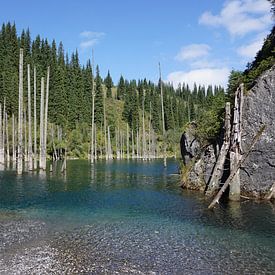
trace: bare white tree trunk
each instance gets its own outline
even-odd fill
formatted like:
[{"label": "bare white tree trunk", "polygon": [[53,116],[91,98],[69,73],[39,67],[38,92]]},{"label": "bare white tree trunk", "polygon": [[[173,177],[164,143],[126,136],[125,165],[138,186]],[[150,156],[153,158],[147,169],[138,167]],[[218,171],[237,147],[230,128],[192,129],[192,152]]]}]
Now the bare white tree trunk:
[{"label": "bare white tree trunk", "polygon": [[[244,85],[242,83],[237,90],[235,96],[234,117],[233,121],[232,136],[232,144],[230,154],[230,171],[234,170],[237,165],[242,158],[241,151],[241,131],[242,113]],[[230,185],[229,198],[231,200],[235,201],[239,201],[240,199],[240,176],[239,171],[238,169]]]},{"label": "bare white tree trunk", "polygon": [[[46,92],[45,103],[45,108],[43,133],[43,144],[42,153],[43,151],[42,160],[42,169],[45,170],[46,170],[46,165],[47,147],[47,135],[48,117],[48,107],[49,89],[50,67],[48,67],[47,72]],[[43,122],[42,123],[43,125]]]},{"label": "bare white tree trunk", "polygon": [[126,134],[127,142],[127,159],[131,158],[130,157],[130,153],[129,142],[129,127],[127,122],[127,136]]},{"label": "bare white tree trunk", "polygon": [[97,127],[95,123],[94,128],[94,157],[96,161],[97,158]]},{"label": "bare white tree trunk", "polygon": [[110,131],[110,126],[108,126],[108,159],[113,159],[113,156],[111,144]]},{"label": "bare white tree trunk", "polygon": [[15,163],[16,163],[16,151],[15,147],[16,149],[15,140],[15,118],[13,113],[12,115],[12,162]]},{"label": "bare white tree trunk", "polygon": [[2,130],[2,124],[3,126],[2,119],[2,106],[0,103],[0,164],[4,164],[4,149]]},{"label": "bare white tree trunk", "polygon": [[25,107],[24,109],[23,123],[24,131],[24,157],[25,165],[28,161],[28,146],[27,131],[27,115]]},{"label": "bare white tree trunk", "polygon": [[6,129],[5,117],[6,111],[6,98],[4,97],[3,113],[2,120],[3,124],[2,126],[2,130],[1,135],[2,133],[3,150],[3,158],[5,163],[5,157],[6,159],[5,152],[6,154],[5,149],[5,143],[6,137],[5,133]]},{"label": "bare white tree trunk", "polygon": [[103,101],[104,107],[104,140],[105,154],[105,158],[108,159],[107,154],[107,136],[106,121],[106,95],[104,91],[104,96],[103,100],[105,101]]},{"label": "bare white tree trunk", "polygon": [[43,161],[45,153],[44,151],[43,153],[44,147],[44,77],[42,77],[41,80],[41,90],[40,107],[40,143],[39,152],[40,150],[39,159],[39,168],[42,169],[44,168]]},{"label": "bare white tree trunk", "polygon": [[18,117],[18,154],[17,170],[17,174],[22,174],[23,168],[23,158],[22,154],[23,140],[23,131],[22,127],[23,117],[23,49],[20,49],[19,66],[19,98]]},{"label": "bare white tree trunk", "polygon": [[30,75],[30,66],[28,63],[27,68],[28,88],[28,164],[29,170],[30,172],[33,168],[33,161],[32,144],[32,129],[31,112],[31,92]]},{"label": "bare white tree trunk", "polygon": [[34,164],[33,166],[35,171],[37,168],[37,121],[36,98],[36,67],[34,67]]},{"label": "bare white tree trunk", "polygon": [[164,167],[168,166],[167,165],[166,158],[166,134],[165,125],[164,114],[164,110],[163,93],[163,87],[162,83],[161,70],[160,64],[159,62],[159,67],[160,81],[161,97],[161,104],[162,116],[162,120],[163,136],[163,151],[164,157],[163,155],[164,159]]},{"label": "bare white tree trunk", "polygon": [[222,177],[224,170],[224,166],[226,158],[227,155],[229,150],[230,144],[231,124],[230,122],[231,118],[230,107],[230,103],[228,102],[226,103],[225,112],[225,130],[224,141],[222,146],[216,163],[207,189],[206,195],[211,196],[219,189],[220,181]]},{"label": "bare white tree trunk", "polygon": [[151,100],[150,102],[150,107],[149,122],[149,138],[148,153],[148,157],[150,161],[151,158],[151,153],[152,155],[151,148]]},{"label": "bare white tree trunk", "polygon": [[131,132],[132,140],[132,159],[135,158],[135,154],[134,141],[134,137],[133,128]]},{"label": "bare white tree trunk", "polygon": [[6,149],[7,155],[6,153],[7,159],[6,157],[7,161],[7,165],[9,166],[10,162],[10,157],[9,142],[9,137],[8,122],[8,116],[6,112],[5,116],[6,124],[5,122],[6,126]]},{"label": "bare white tree trunk", "polygon": [[137,151],[137,158],[139,159],[140,158],[140,154],[139,141],[139,128],[137,131],[136,143]]},{"label": "bare white tree trunk", "polygon": [[92,78],[92,125],[91,142],[91,163],[95,162],[94,161],[94,129],[95,111],[95,100],[94,81],[95,70],[94,69],[94,54],[92,50],[92,75],[93,73]]},{"label": "bare white tree trunk", "polygon": [[142,134],[142,140],[143,154],[142,152],[143,156],[142,155],[144,161],[145,160],[147,159],[146,146],[146,140],[145,125],[145,115],[144,104],[145,96],[145,92],[143,92],[143,96],[142,109],[143,107],[142,114],[143,120],[142,125],[143,123],[142,131],[143,129]]}]

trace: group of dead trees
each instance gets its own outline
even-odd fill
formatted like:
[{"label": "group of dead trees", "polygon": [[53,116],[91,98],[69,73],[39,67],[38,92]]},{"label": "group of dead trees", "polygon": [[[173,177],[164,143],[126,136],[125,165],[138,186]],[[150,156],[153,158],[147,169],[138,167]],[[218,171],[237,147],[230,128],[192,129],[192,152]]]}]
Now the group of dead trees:
[{"label": "group of dead trees", "polygon": [[[103,152],[105,152],[106,161],[114,158],[119,159],[138,159],[149,160],[161,157],[164,159],[164,166],[166,166],[166,133],[164,117],[163,89],[162,84],[160,64],[159,65],[159,69],[161,88],[161,107],[163,135],[162,153],[158,151],[157,137],[151,124],[152,117],[151,116],[151,105],[150,107],[150,111],[148,127],[148,132],[145,126],[145,110],[144,105],[145,95],[143,96],[142,109],[142,127],[134,132],[132,128],[130,132],[128,123],[126,132],[117,127],[115,129],[115,145],[113,150],[112,146],[110,132],[110,126],[107,125],[106,114],[106,102],[105,104],[106,94],[103,95],[103,129],[100,130],[104,135],[104,145],[100,147],[100,156],[98,156],[97,132],[97,126],[95,123],[95,96],[94,85],[92,85],[92,116],[91,139],[90,158],[92,163],[98,158],[103,158]],[[92,62],[94,65],[94,57]]]},{"label": "group of dead trees", "polygon": [[[19,62],[19,82],[18,105],[17,119],[13,113],[9,119],[6,109],[6,100],[4,99],[3,107],[0,103],[0,164],[9,166],[11,164],[16,165],[17,173],[22,175],[23,169],[31,171],[39,168],[40,169],[46,170],[47,145],[48,121],[48,106],[49,92],[50,68],[47,69],[46,84],[44,76],[41,79],[40,104],[40,122],[37,121],[37,86],[36,67],[33,68],[33,87],[31,87],[31,71],[29,63],[27,66],[27,95],[24,95],[23,86],[23,49],[20,49]],[[51,131],[53,136],[54,125],[51,125]],[[11,127],[11,133],[8,131]]]},{"label": "group of dead trees", "polygon": [[[258,132],[255,136],[246,152],[243,152],[241,145],[242,123],[242,114],[244,90],[244,86],[245,85],[241,84],[236,91],[235,95],[234,110],[233,117],[231,117],[231,109],[229,101],[226,103],[225,112],[225,121],[224,125],[225,131],[223,143],[221,148],[216,162],[206,191],[206,195],[210,196],[216,195],[211,203],[208,208],[210,209],[214,207],[216,203],[218,203],[222,195],[229,186],[229,199],[235,201],[240,201],[240,176],[239,172],[242,164],[247,158],[252,149],[257,142],[261,136],[266,126],[261,127]],[[224,171],[226,159],[229,159],[230,163],[230,175],[223,184],[221,188],[220,187],[221,181]]]}]

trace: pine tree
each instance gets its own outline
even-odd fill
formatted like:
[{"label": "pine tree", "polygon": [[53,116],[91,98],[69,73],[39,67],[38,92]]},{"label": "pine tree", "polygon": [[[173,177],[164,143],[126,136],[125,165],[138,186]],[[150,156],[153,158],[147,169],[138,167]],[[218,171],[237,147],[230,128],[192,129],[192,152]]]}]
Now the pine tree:
[{"label": "pine tree", "polygon": [[118,100],[122,100],[124,97],[126,93],[125,81],[124,80],[123,76],[121,76],[119,80],[119,82],[117,86],[117,98]]},{"label": "pine tree", "polygon": [[110,74],[109,70],[108,69],[108,73],[104,81],[104,83],[106,87],[107,92],[106,94],[108,98],[111,98],[112,96],[112,92],[113,82],[111,77]]},{"label": "pine tree", "polygon": [[98,65],[97,65],[96,69],[95,88],[95,122],[97,125],[101,125],[102,122],[103,124],[103,114],[104,110],[103,105],[103,95],[102,80],[100,76],[100,73]]}]

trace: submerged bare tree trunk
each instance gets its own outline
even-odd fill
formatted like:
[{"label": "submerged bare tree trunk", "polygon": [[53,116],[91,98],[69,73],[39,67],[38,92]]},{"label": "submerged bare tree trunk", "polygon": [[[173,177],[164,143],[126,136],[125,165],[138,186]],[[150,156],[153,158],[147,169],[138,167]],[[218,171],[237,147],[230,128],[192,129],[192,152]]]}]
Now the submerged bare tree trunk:
[{"label": "submerged bare tree trunk", "polygon": [[163,155],[164,159],[164,167],[168,166],[167,165],[166,156],[166,134],[165,125],[164,114],[164,110],[163,93],[162,81],[161,70],[160,64],[159,62],[159,66],[160,82],[161,98],[161,104],[162,116],[162,120],[163,136],[163,151],[164,157]]},{"label": "submerged bare tree trunk", "polygon": [[16,163],[16,151],[15,147],[16,149],[15,140],[15,118],[13,113],[12,115],[12,162],[15,163]]},{"label": "submerged bare tree trunk", "polygon": [[133,128],[131,132],[132,138],[132,159],[135,158],[135,154],[134,143],[134,137]]},{"label": "submerged bare tree trunk", "polygon": [[43,133],[44,136],[43,137],[42,161],[42,165],[41,165],[43,170],[46,170],[46,166],[47,148],[47,138],[48,114],[48,107],[49,89],[49,85],[50,71],[50,67],[48,67],[47,72],[46,92],[45,103],[45,108]]},{"label": "submerged bare tree trunk", "polygon": [[148,158],[150,161],[151,157],[151,153],[152,155],[151,148],[151,100],[150,102],[150,107],[149,122],[149,137],[148,152]]},{"label": "submerged bare tree trunk", "polygon": [[143,160],[146,160],[146,146],[145,129],[145,116],[144,105],[145,93],[143,90],[143,94],[142,111],[142,156]]},{"label": "submerged bare tree trunk", "polygon": [[4,97],[3,113],[2,120],[2,130],[1,135],[2,133],[3,150],[3,157],[4,163],[6,158],[5,155],[5,143],[6,137],[5,133],[6,129],[6,125],[5,121],[6,122],[5,118],[6,110],[6,98]]},{"label": "submerged bare tree trunk", "polygon": [[3,142],[2,127],[3,123],[2,122],[2,106],[0,103],[0,164],[4,164],[4,146]]},{"label": "submerged bare tree trunk", "polygon": [[[230,170],[233,171],[241,159],[242,158],[241,151],[241,137],[242,111],[244,86],[242,83],[237,90],[235,97],[234,116],[232,134],[232,144],[230,154]],[[240,176],[239,169],[236,173],[236,174],[232,180],[231,185],[230,183],[229,199],[235,201],[239,201],[240,199]]]},{"label": "submerged bare tree trunk", "polygon": [[130,151],[129,144],[129,127],[127,122],[127,136],[126,134],[127,142],[127,159],[131,158],[130,157],[130,153],[129,149]]},{"label": "submerged bare tree trunk", "polygon": [[43,150],[44,150],[44,77],[42,77],[41,80],[41,90],[40,107],[40,146],[39,151],[40,149],[39,162],[39,168],[41,169],[45,168],[44,167],[43,161],[45,153]]},{"label": "submerged bare tree trunk", "polygon": [[24,109],[23,123],[24,131],[24,157],[25,165],[28,161],[28,146],[27,131],[27,118],[26,109]]},{"label": "submerged bare tree trunk", "polygon": [[28,63],[27,69],[28,87],[28,165],[30,172],[33,168],[33,161],[32,144],[32,123],[31,118],[32,120],[31,113],[31,92],[30,75],[30,66]]},{"label": "submerged bare tree trunk", "polygon": [[23,142],[23,131],[22,127],[23,117],[23,49],[20,49],[19,66],[19,99],[18,104],[19,102],[18,111],[18,154],[17,170],[17,174],[22,174],[23,168],[23,156],[22,152]]},{"label": "submerged bare tree trunk", "polygon": [[8,122],[8,116],[6,112],[5,116],[6,124],[5,122],[6,126],[6,149],[7,155],[6,153],[6,157],[8,167],[10,163],[10,157],[9,142],[9,137]]},{"label": "submerged bare tree trunk", "polygon": [[222,146],[216,163],[212,174],[211,179],[206,192],[206,195],[211,196],[219,189],[220,181],[222,177],[224,170],[224,166],[227,154],[228,154],[230,144],[231,124],[230,122],[231,118],[230,107],[230,103],[228,102],[226,103],[225,112],[225,130],[224,141]]},{"label": "submerged bare tree trunk", "polygon": [[94,73],[95,75],[94,66],[94,54],[92,50],[92,52],[92,84],[92,122],[91,145],[91,163],[95,162],[94,161],[94,129],[95,111],[95,99],[94,82]]},{"label": "submerged bare tree trunk", "polygon": [[36,102],[36,67],[34,67],[34,164],[33,166],[35,171],[37,168],[37,119]]},{"label": "submerged bare tree trunk", "polygon": [[95,123],[94,128],[94,158],[96,161],[97,157],[97,128]]},{"label": "submerged bare tree trunk", "polygon": [[108,126],[108,159],[113,159],[113,157],[111,145],[110,129],[110,126]]}]

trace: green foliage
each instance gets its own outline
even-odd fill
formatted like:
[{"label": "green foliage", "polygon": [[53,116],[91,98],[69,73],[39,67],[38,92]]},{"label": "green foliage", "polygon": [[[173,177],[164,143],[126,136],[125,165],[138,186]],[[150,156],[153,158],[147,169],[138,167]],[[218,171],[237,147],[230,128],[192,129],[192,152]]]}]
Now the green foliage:
[{"label": "green foliage", "polygon": [[[267,37],[260,51],[257,53],[255,58],[253,62],[248,64],[246,69],[243,74],[244,82],[248,90],[249,89],[254,85],[256,79],[266,70],[272,67],[275,63],[275,26],[274,26],[271,31],[271,32]],[[273,3],[273,13],[274,11],[274,1]]]},{"label": "green foliage", "polygon": [[102,123],[103,123],[104,112],[103,99],[103,95],[102,80],[100,76],[99,69],[98,65],[96,69],[95,88],[95,122],[98,126],[99,125]]},{"label": "green foliage", "polygon": [[104,81],[104,83],[106,87],[107,91],[106,94],[108,98],[111,98],[112,96],[112,92],[113,82],[111,77],[110,74],[109,70],[108,69],[108,73]]}]

